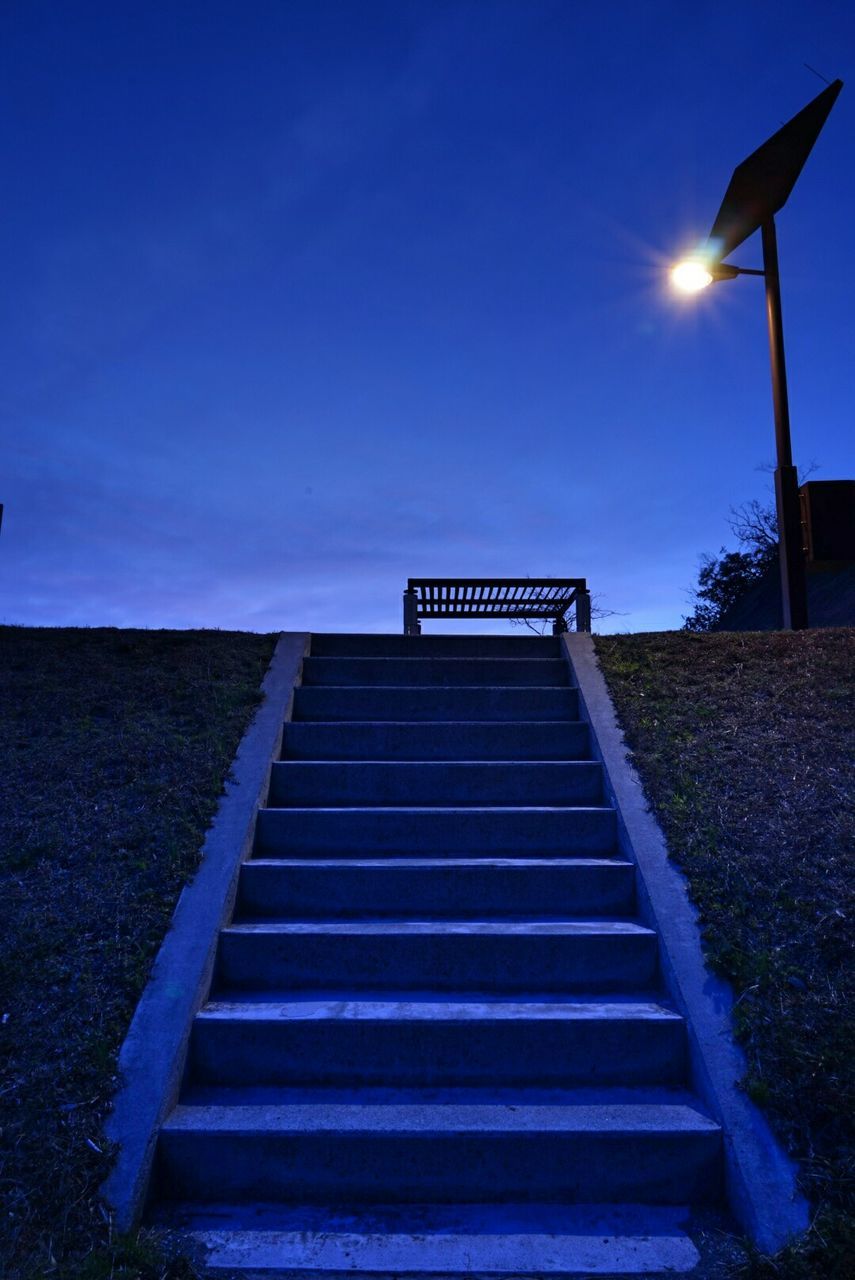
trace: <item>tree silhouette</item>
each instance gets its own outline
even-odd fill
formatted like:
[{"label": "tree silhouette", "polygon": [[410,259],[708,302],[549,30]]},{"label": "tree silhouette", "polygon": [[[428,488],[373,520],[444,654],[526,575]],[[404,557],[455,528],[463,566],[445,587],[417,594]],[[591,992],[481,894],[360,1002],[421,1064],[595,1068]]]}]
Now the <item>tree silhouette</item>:
[{"label": "tree silhouette", "polygon": [[721,546],[718,557],[706,554],[702,556],[697,585],[692,590],[694,610],[689,616],[685,616],[683,629],[696,632],[710,631],[718,625],[726,613],[767,570],[776,561],[778,550],[776,513],[774,506],[765,506],[756,499],[737,508],[731,508],[729,524],[740,545],[740,550],[730,551]]}]

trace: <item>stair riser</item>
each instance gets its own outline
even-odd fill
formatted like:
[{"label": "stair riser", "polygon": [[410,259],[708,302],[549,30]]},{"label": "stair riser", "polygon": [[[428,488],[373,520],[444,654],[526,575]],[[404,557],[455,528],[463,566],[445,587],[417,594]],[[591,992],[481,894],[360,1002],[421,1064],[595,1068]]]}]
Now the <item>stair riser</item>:
[{"label": "stair riser", "polygon": [[386,854],[466,857],[481,854],[517,857],[558,855],[562,857],[608,855],[615,849],[616,823],[612,809],[586,809],[503,810],[492,809],[420,810],[266,809],[259,812],[256,830],[256,853],[267,856],[311,857],[380,856]]},{"label": "stair riser", "polygon": [[494,722],[524,721],[555,722],[578,720],[578,692],[572,688],[508,688],[496,687],[474,688],[431,688],[313,687],[303,685],[294,691],[293,721],[345,722],[349,721]]},{"label": "stair riser", "polygon": [[415,636],[366,634],[313,633],[311,641],[311,655],[324,657],[471,658],[557,658],[561,656],[559,639],[551,636],[495,636],[461,635],[452,636],[430,635]]},{"label": "stair riser", "polygon": [[449,723],[445,724],[384,722],[336,723],[288,722],[284,728],[282,757],[287,760],[408,761],[529,761],[586,760],[590,758],[589,731],[585,723]]},{"label": "stair riser", "polygon": [[216,964],[219,990],[348,990],[364,987],[376,991],[436,990],[446,992],[480,990],[492,992],[637,990],[652,985],[656,972],[656,936],[634,933],[574,936],[515,933],[378,934],[246,933],[223,931]]},{"label": "stair riser", "polygon": [[322,807],[339,806],[466,806],[470,807],[539,805],[544,806],[596,805],[602,803],[602,766],[593,762],[523,764],[324,762],[294,762],[278,762],[273,765],[268,804],[272,806]]},{"label": "stair riser", "polygon": [[194,1083],[227,1086],[446,1087],[466,1085],[544,1087],[678,1085],[685,1073],[685,1028],[680,1019],[645,1018],[541,1019],[520,1023],[512,1020],[436,1020],[304,1019],[251,1021],[206,1016],[195,1020],[191,1041],[189,1077]]},{"label": "stair riser", "polygon": [[470,686],[568,686],[570,669],[562,659],[467,659],[328,658],[310,657],[303,660],[302,685],[345,686],[373,685],[449,687]]},{"label": "stair riser", "polygon": [[720,1139],[716,1133],[609,1132],[469,1133],[390,1133],[381,1135],[340,1131],[286,1134],[198,1132],[183,1134],[166,1131],[160,1136],[157,1177],[165,1198],[295,1200],[302,1202],[477,1203],[496,1198],[529,1202],[560,1200],[565,1203],[633,1201],[660,1204],[712,1201],[720,1195]]},{"label": "stair riser", "polygon": [[249,861],[241,867],[237,918],[332,919],[367,917],[458,919],[481,917],[536,916],[544,918],[576,915],[585,918],[630,914],[634,906],[634,870],[630,864],[554,868],[546,865],[504,867],[485,865],[430,867],[338,865],[332,867],[259,865]]}]

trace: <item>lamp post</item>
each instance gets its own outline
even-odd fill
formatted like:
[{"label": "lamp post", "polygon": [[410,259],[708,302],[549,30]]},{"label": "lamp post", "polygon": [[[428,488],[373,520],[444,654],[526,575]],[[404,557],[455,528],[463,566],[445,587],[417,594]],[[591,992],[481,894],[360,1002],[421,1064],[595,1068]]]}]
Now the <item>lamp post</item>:
[{"label": "lamp post", "polygon": [[[776,441],[775,485],[784,629],[799,630],[808,626],[806,569],[803,550],[797,473],[792,457],[776,232],[774,215],[784,205],[842,87],[842,80],[835,81],[736,168],[705,247],[691,259],[677,265],[671,273],[675,287],[694,294],[712,283],[742,275],[764,276]],[[763,270],[737,267],[722,260],[757,229],[762,230]]]}]

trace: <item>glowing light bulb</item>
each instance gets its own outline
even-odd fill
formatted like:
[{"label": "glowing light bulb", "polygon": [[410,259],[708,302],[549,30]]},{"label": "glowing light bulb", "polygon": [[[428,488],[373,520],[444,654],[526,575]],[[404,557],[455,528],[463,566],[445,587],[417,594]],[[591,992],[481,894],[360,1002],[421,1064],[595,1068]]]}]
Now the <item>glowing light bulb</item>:
[{"label": "glowing light bulb", "polygon": [[712,283],[713,277],[703,263],[696,260],[687,260],[676,265],[671,272],[671,278],[674,285],[683,292],[690,293],[698,292]]}]

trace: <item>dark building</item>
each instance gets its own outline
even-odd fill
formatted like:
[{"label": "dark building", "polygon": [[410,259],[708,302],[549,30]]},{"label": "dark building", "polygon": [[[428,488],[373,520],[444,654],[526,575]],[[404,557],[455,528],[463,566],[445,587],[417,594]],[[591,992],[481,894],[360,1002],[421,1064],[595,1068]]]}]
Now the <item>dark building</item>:
[{"label": "dark building", "polygon": [[[855,625],[855,481],[809,481],[800,487],[804,554],[806,558],[809,626],[814,627],[831,627]],[[725,614],[716,629],[730,631],[756,631],[781,629],[782,623],[780,571],[776,562]]]}]

